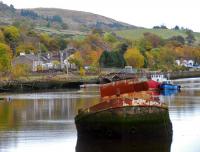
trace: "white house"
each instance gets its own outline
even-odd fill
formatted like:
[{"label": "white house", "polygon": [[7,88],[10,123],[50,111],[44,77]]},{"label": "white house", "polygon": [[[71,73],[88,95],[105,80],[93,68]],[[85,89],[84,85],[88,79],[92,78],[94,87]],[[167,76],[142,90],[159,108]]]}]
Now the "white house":
[{"label": "white house", "polygon": [[194,66],[194,61],[190,59],[188,60],[184,59],[186,60],[177,60],[175,61],[178,66],[192,67]]}]

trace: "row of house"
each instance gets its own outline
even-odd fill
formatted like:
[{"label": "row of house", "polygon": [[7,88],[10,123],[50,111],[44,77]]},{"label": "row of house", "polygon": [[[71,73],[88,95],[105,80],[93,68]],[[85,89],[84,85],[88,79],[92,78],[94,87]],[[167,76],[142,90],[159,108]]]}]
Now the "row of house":
[{"label": "row of house", "polygon": [[12,64],[15,65],[20,64],[24,64],[28,66],[29,71],[34,72],[40,71],[57,70],[63,70],[67,68],[72,69],[76,69],[76,67],[74,64],[70,64],[68,60],[71,54],[72,55],[74,53],[75,49],[71,48],[68,48],[64,50],[59,52],[53,53],[39,53],[38,55],[32,54],[34,53],[26,54],[23,52],[13,60]]},{"label": "row of house", "polygon": [[190,68],[200,68],[200,65],[194,62],[196,61],[189,59],[184,59],[182,60],[177,60],[175,61],[178,66],[182,66]]}]

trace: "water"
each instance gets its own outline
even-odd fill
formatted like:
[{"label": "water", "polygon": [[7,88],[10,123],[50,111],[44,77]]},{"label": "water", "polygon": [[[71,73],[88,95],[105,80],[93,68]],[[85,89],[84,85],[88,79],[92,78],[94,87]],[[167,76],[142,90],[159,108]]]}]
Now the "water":
[{"label": "water", "polygon": [[80,107],[87,107],[98,102],[99,102],[99,93],[97,88],[91,88],[93,89],[73,90],[65,90],[48,92],[15,94],[0,94],[8,100],[0,101],[0,152],[45,152],[43,151],[52,152],[93,152],[113,152],[111,151],[119,152],[126,152],[137,151],[144,152],[148,151],[153,152],[200,152],[200,130],[199,132],[200,124],[200,89],[185,88],[179,93],[174,94],[170,92],[171,96],[160,96],[169,106],[170,117],[173,125],[173,137],[172,142],[152,141],[145,140],[136,142],[126,141],[127,142],[119,141],[88,141],[86,140],[77,142],[77,134],[74,122],[74,117]]}]

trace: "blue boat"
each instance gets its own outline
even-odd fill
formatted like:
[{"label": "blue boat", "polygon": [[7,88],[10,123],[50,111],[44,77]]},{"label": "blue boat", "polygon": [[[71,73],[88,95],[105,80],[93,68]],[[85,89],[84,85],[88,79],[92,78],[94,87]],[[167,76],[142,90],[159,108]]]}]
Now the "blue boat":
[{"label": "blue boat", "polygon": [[180,90],[181,86],[180,85],[176,85],[169,82],[170,81],[166,81],[164,82],[160,85],[160,89],[163,90]]}]

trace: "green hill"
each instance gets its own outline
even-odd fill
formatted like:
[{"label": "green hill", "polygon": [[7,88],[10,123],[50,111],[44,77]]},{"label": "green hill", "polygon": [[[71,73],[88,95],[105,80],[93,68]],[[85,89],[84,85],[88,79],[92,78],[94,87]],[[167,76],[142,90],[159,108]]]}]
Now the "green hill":
[{"label": "green hill", "polygon": [[[37,31],[42,32],[46,32],[50,34],[67,35],[87,35],[91,30],[95,28],[97,29],[101,29],[105,31],[111,31],[115,33],[119,36],[131,40],[137,40],[143,37],[144,32],[148,32],[153,33],[165,39],[175,36],[181,36],[186,37],[185,30],[157,29],[150,29],[138,27],[121,22],[99,15],[87,12],[76,11],[63,9],[47,8],[23,9],[15,9],[13,5],[9,6],[0,1],[0,25],[9,25],[17,22],[23,24],[27,26],[29,25]],[[200,42],[200,33],[195,33],[196,42],[194,43],[199,44]]]},{"label": "green hill", "polygon": [[[171,37],[180,35],[181,36],[186,37],[185,31],[184,30],[180,30],[164,29],[155,29],[139,28],[134,28],[136,29],[119,30],[114,32],[119,36],[130,40],[137,40],[141,38],[142,38],[144,33],[149,32],[157,35],[165,39],[167,39]],[[200,43],[200,33],[196,33],[196,31],[194,34],[196,39],[196,43]]]}]

